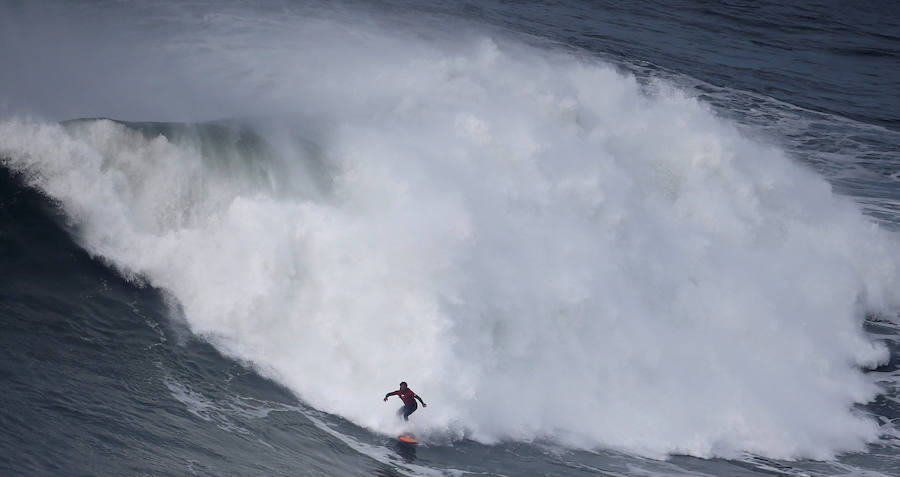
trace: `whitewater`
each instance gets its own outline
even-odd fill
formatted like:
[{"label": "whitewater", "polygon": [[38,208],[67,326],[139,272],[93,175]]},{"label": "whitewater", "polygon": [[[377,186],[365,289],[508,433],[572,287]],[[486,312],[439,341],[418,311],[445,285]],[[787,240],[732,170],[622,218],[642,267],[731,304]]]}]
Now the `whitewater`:
[{"label": "whitewater", "polygon": [[[762,135],[753,135],[671,80],[639,78],[602,58],[484,27],[363,15],[356,11],[281,4],[256,8],[235,2],[201,15],[187,17],[166,2],[92,36],[72,33],[67,51],[86,52],[103,40],[105,59],[89,58],[85,74],[62,87],[82,90],[67,97],[6,101],[0,126],[1,162],[63,211],[74,238],[85,250],[136,284],[160,289],[167,298],[169,316],[223,353],[292,391],[305,405],[391,437],[403,429],[381,397],[403,379],[430,404],[412,416],[418,434],[433,443],[551,442],[572,449],[610,449],[661,460],[671,455],[736,458],[747,453],[777,459],[830,459],[878,441],[886,429],[863,406],[885,391],[867,371],[890,361],[888,346],[863,332],[865,318],[897,316],[900,264],[897,236],[863,214],[851,198],[835,194],[826,178]],[[44,30],[21,28],[20,42],[37,41]],[[53,12],[43,12],[37,27],[58,28]],[[108,6],[108,17],[124,6]]]}]

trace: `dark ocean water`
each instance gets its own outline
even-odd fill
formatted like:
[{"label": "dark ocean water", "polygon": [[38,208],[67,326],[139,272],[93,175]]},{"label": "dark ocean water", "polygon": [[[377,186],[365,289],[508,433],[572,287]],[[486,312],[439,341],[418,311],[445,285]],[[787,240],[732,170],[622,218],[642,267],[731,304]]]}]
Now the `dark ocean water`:
[{"label": "dark ocean water", "polygon": [[[0,475],[86,475],[334,476],[354,475],[867,476],[900,475],[900,354],[896,231],[900,225],[900,6],[897,2],[824,3],[794,2],[375,2],[326,4],[295,2],[92,2],[6,2],[0,8],[0,381]],[[424,443],[414,448],[395,441],[396,425],[379,397],[404,378],[430,403],[412,416]],[[460,161],[444,163],[427,154],[434,148]],[[410,67],[382,77],[382,65]]]}]

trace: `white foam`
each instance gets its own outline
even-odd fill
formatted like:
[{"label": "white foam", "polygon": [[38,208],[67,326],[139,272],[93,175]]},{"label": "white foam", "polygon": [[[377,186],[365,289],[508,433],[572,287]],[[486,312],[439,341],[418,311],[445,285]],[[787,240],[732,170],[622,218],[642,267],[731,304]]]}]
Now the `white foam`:
[{"label": "white foam", "polygon": [[394,470],[403,475],[414,476],[458,476],[474,474],[456,469],[438,469],[415,464],[393,451],[383,446],[363,442],[349,435],[339,432],[311,413],[303,413],[307,418],[318,428],[339,440],[355,451],[376,461],[389,466]]},{"label": "white foam", "polygon": [[[162,44],[192,88],[202,81],[233,112],[290,114],[279,130],[259,125],[276,157],[253,165],[288,183],[307,184],[311,174],[328,174],[325,191],[285,191],[203,156],[196,144],[144,137],[108,120],[60,126],[13,119],[0,123],[0,156],[65,208],[86,248],[127,273],[138,275],[178,298],[191,330],[278,380],[313,406],[379,432],[394,433],[396,404],[380,400],[403,379],[429,403],[412,417],[423,433],[439,438],[471,437],[485,443],[549,438],[574,447],[610,447],[657,457],[668,453],[733,456],[745,451],[772,457],[828,457],[878,439],[878,424],[850,410],[879,391],[857,368],[883,362],[888,351],[865,338],[860,328],[863,312],[897,305],[897,241],[874,226],[847,200],[834,196],[825,181],[789,160],[781,151],[747,140],[703,105],[662,83],[650,97],[631,79],[605,66],[488,37],[458,38],[447,31],[427,38],[344,20],[310,20],[289,15],[204,18],[204,28]],[[315,143],[317,156],[280,139],[295,134]],[[167,100],[146,98],[159,110]]]}]

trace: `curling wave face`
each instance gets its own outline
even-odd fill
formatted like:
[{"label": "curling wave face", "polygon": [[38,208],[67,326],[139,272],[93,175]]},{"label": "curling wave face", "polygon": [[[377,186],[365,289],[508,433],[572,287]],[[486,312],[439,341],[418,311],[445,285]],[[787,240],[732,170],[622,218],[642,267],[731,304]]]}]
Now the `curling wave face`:
[{"label": "curling wave face", "polygon": [[[744,451],[775,457],[828,457],[878,439],[877,424],[851,410],[879,392],[859,369],[886,361],[887,349],[866,339],[860,328],[864,313],[897,306],[897,241],[867,221],[850,201],[833,195],[828,184],[772,147],[749,140],[699,102],[661,81],[647,87],[603,64],[486,35],[459,41],[449,31],[431,38],[389,31],[378,24],[348,26],[336,20],[261,16],[249,31],[237,17],[205,18],[207,30],[171,40],[186,82],[204,80],[232,115],[263,118],[208,124],[143,124],[87,119],[60,124],[13,118],[0,123],[0,158],[63,208],[84,247],[125,273],[169,292],[192,331],[290,388],[311,405],[380,432],[395,432],[397,423],[378,398],[401,378],[432,404],[414,417],[424,434],[489,442],[550,438],[575,447],[611,447],[653,456],[675,453],[728,456]],[[279,48],[315,41],[316,48]]]}]

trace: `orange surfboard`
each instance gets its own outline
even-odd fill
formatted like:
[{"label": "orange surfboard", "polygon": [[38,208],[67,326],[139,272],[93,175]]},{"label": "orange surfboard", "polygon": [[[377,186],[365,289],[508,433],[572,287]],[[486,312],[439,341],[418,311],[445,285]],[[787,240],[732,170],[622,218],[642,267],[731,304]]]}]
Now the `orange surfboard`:
[{"label": "orange surfboard", "polygon": [[418,444],[418,441],[414,435],[410,433],[406,433],[399,436],[398,439],[402,442],[410,444]]}]

